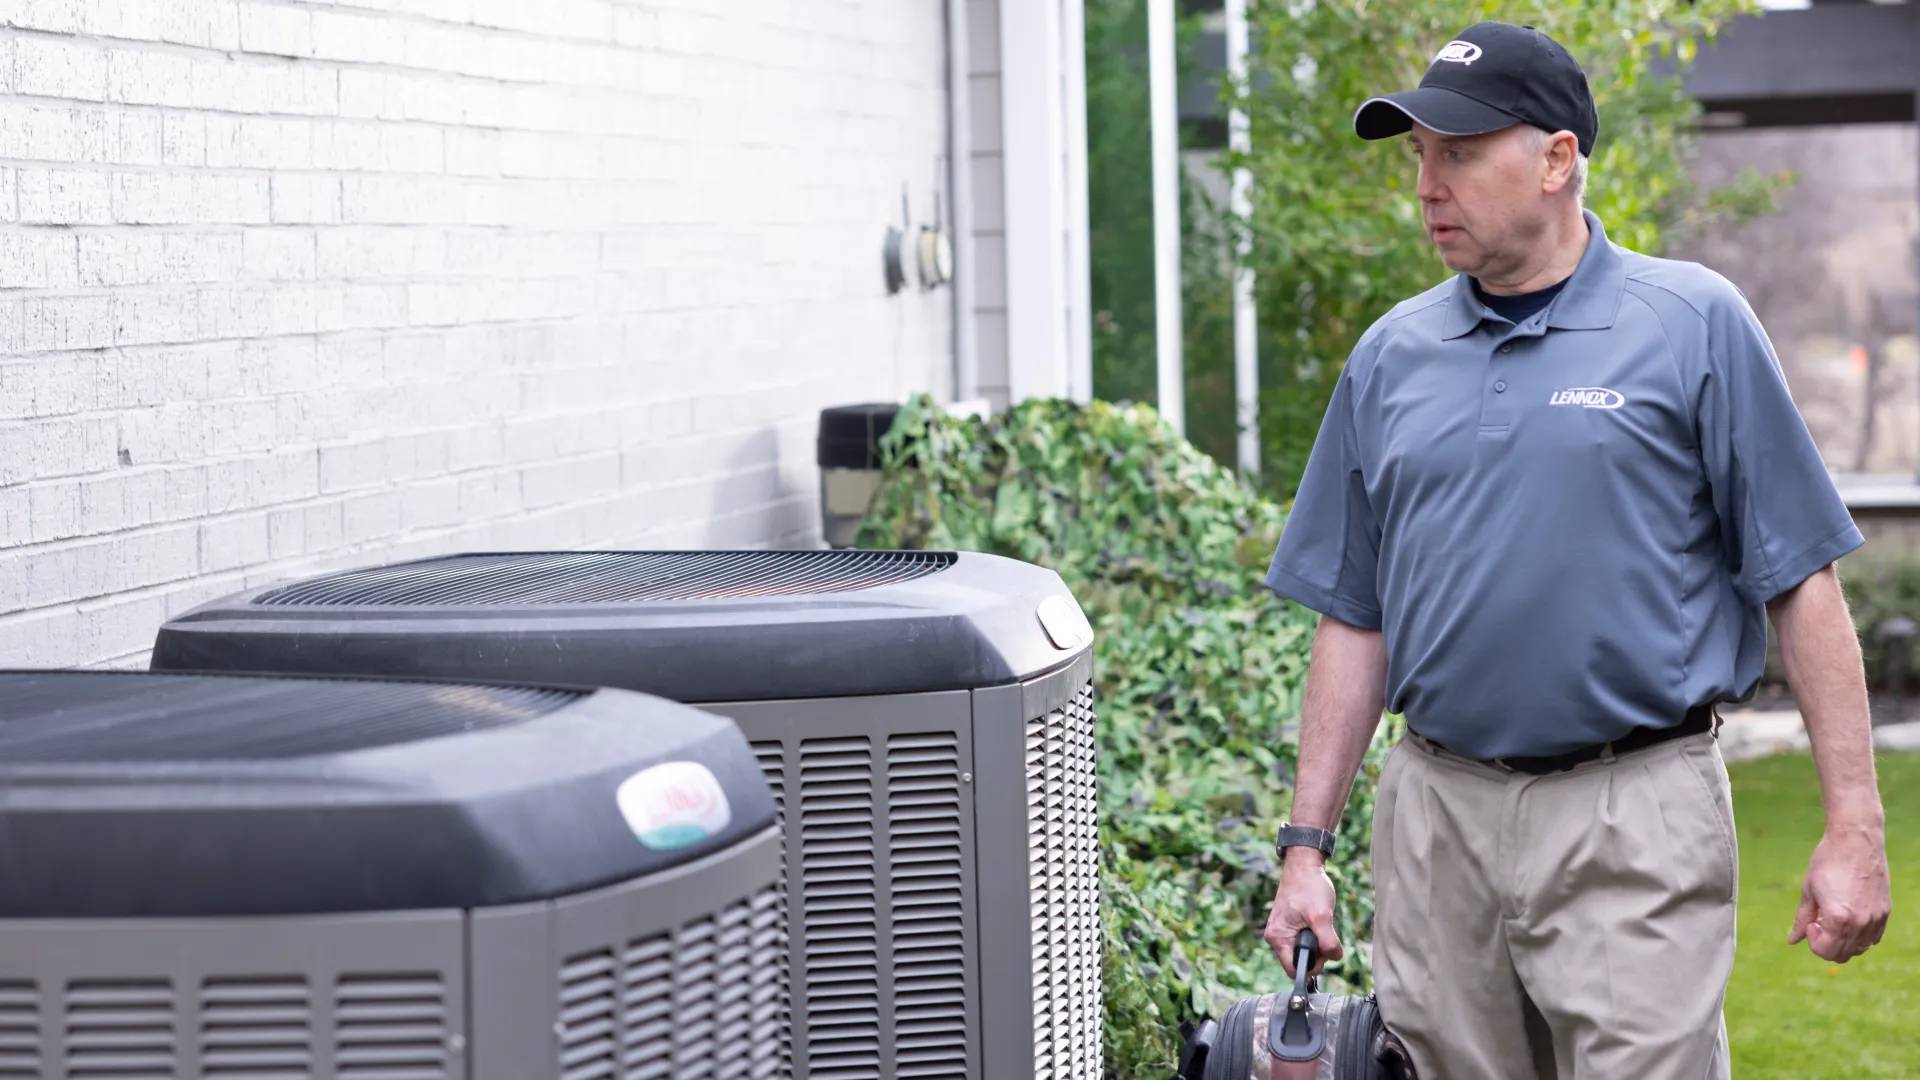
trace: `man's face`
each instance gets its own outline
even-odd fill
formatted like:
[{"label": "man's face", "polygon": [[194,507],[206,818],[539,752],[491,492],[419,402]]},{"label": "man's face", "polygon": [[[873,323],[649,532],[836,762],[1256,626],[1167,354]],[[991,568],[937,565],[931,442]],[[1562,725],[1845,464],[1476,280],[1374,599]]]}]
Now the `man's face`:
[{"label": "man's face", "polygon": [[1449,269],[1484,279],[1520,265],[1548,223],[1550,206],[1546,186],[1552,143],[1540,138],[1534,129],[1522,124],[1479,136],[1444,136],[1416,123],[1407,138],[1418,165],[1418,192],[1427,233]]}]

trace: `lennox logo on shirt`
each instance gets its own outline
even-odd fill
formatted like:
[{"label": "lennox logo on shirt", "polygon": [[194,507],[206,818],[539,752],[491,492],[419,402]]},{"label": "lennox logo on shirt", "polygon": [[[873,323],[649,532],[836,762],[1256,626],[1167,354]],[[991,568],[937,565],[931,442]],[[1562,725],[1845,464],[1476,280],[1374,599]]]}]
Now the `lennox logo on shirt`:
[{"label": "lennox logo on shirt", "polygon": [[1624,396],[1618,392],[1610,389],[1597,387],[1580,387],[1556,391],[1552,396],[1549,403],[1554,406],[1576,406],[1588,408],[1615,409],[1620,408],[1624,403]]}]

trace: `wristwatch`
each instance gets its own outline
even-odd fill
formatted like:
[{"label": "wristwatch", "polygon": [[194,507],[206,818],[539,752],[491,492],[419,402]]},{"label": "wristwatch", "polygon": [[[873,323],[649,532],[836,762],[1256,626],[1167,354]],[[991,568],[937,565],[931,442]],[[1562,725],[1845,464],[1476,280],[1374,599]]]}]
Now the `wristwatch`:
[{"label": "wristwatch", "polygon": [[1276,842],[1276,855],[1283,861],[1288,847],[1308,847],[1320,851],[1324,857],[1331,858],[1336,850],[1336,835],[1328,830],[1307,826],[1299,826],[1283,822],[1278,832]]}]

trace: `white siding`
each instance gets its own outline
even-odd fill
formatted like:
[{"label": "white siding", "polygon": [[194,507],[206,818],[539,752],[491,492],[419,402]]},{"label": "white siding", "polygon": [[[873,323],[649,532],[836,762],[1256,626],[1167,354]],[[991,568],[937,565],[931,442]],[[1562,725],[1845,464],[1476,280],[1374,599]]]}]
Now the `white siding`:
[{"label": "white siding", "polygon": [[0,665],[138,664],[161,620],[211,596],[284,575],[460,549],[817,544],[812,435],[820,406],[951,389],[949,293],[884,293],[879,254],[907,187],[916,225],[929,218],[945,145],[944,0],[313,0],[13,0],[0,6]]}]

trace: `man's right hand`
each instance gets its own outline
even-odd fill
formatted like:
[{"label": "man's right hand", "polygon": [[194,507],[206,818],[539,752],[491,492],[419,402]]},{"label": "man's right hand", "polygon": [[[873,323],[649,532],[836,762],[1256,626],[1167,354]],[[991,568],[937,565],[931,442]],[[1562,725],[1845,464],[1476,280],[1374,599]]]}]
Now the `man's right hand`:
[{"label": "man's right hand", "polygon": [[1324,870],[1324,860],[1316,850],[1291,847],[1286,853],[1276,894],[1264,934],[1265,940],[1274,950],[1290,978],[1294,977],[1295,944],[1300,928],[1311,928],[1319,945],[1319,961],[1310,974],[1318,974],[1328,962],[1340,960],[1345,953],[1333,927],[1335,890]]}]

